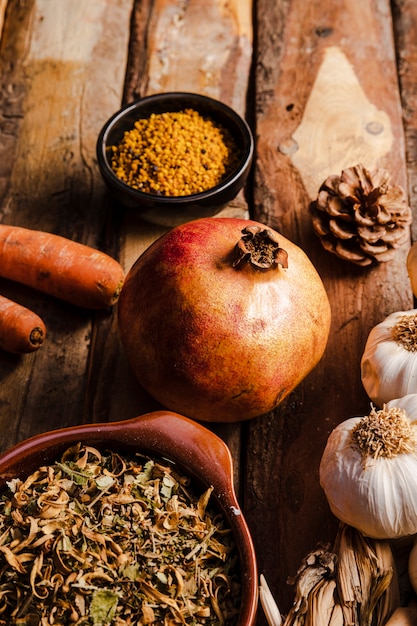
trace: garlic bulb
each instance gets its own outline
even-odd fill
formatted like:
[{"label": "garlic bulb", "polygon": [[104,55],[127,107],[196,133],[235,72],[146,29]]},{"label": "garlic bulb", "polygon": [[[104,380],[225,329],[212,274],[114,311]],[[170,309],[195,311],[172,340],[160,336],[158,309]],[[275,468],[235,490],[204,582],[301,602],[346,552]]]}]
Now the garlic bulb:
[{"label": "garlic bulb", "polygon": [[[417,423],[412,423],[417,417],[417,393],[406,398],[395,400],[381,410],[377,410],[373,407],[367,416],[350,418],[338,425],[330,434],[320,464],[320,483],[326,495],[332,513],[343,522],[352,526],[367,536],[380,539],[397,538],[417,533]],[[396,404],[409,407],[410,413],[400,406]]]},{"label": "garlic bulb", "polygon": [[409,555],[408,564],[408,576],[412,587],[415,593],[417,593],[417,539],[414,543]]},{"label": "garlic bulb", "polygon": [[394,399],[413,393],[417,393],[417,308],[406,311],[398,311],[389,315],[380,323],[371,329],[367,339],[361,361],[361,372],[362,384],[370,399],[380,408],[386,403]]},{"label": "garlic bulb", "polygon": [[417,429],[417,393],[412,393],[395,399],[390,401],[385,405],[385,409],[390,409],[394,407],[398,409],[404,410],[408,419],[413,427]]},{"label": "garlic bulb", "polygon": [[407,255],[406,264],[407,270],[409,277],[412,291],[415,297],[417,294],[417,242],[410,247]]}]

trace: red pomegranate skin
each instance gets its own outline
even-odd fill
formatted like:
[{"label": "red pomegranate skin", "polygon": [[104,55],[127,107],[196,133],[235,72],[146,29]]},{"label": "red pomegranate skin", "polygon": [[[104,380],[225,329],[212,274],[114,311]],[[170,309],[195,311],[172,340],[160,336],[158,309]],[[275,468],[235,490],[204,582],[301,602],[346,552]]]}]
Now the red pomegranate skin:
[{"label": "red pomegranate skin", "polygon": [[280,234],[279,246],[288,252],[288,268],[277,266],[263,272],[247,264],[233,267],[234,249],[247,225],[265,226],[254,221],[231,218],[204,218],[176,227],[151,245],[137,260],[128,272],[118,305],[118,321],[121,341],[134,374],[142,386],[166,408],[197,420],[213,422],[233,422],[249,419],[271,411],[294,389],[317,364],[325,351],[330,328],[331,314],[328,297],[320,277],[309,259],[301,249]]}]

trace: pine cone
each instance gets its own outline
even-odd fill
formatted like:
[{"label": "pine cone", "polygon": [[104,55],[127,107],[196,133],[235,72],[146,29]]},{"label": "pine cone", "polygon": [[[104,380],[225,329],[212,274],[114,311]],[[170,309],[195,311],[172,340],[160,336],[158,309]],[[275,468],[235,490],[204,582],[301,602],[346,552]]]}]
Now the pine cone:
[{"label": "pine cone", "polygon": [[409,238],[409,227],[412,217],[404,190],[399,186],[390,186],[390,174],[382,168],[371,173],[360,164],[341,171],[341,176],[335,175],[329,176],[320,187],[317,199],[310,205],[314,230],[320,238],[325,249],[345,259],[362,266],[391,260],[397,248]]}]

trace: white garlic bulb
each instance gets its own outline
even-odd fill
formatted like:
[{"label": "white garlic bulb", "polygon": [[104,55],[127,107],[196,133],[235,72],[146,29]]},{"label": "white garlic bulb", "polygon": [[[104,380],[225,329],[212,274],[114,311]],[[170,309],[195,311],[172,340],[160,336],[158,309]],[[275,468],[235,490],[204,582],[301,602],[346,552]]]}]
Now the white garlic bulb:
[{"label": "white garlic bulb", "polygon": [[410,281],[412,291],[415,297],[417,294],[417,243],[414,243],[410,248],[407,255],[406,264],[408,274]]},{"label": "white garlic bulb", "polygon": [[417,429],[417,392],[394,399],[385,404],[385,409],[389,409],[395,407],[404,410],[409,421],[412,426]]},{"label": "white garlic bulb", "polygon": [[380,408],[386,403],[394,399],[413,393],[417,393],[417,308],[412,310],[395,312],[389,315],[380,323],[371,329],[367,339],[361,361],[361,377],[364,388],[371,400]]},{"label": "white garlic bulb", "polygon": [[320,464],[320,483],[325,493],[332,513],[341,521],[356,528],[367,536],[380,539],[397,538],[417,533],[417,423],[413,423],[417,418],[417,393],[404,398],[395,400],[380,410],[372,408],[368,416],[350,418],[338,425],[330,434]]}]

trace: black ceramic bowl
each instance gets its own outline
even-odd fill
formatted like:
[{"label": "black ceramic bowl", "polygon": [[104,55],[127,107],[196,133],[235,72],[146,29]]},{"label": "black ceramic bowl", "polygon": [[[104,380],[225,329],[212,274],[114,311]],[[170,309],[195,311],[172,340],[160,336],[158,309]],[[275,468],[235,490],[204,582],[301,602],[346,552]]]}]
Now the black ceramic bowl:
[{"label": "black ceramic bowl", "polygon": [[[118,111],[105,123],[99,135],[97,143],[97,156],[99,168],[105,182],[116,200],[122,205],[136,212],[144,220],[166,226],[173,226],[194,219],[215,215],[235,197],[244,185],[247,179],[253,158],[254,144],[252,133],[246,121],[236,112],[226,104],[206,96],[192,93],[171,92],[152,95],[129,104]],[[235,141],[239,157],[237,166],[217,185],[203,192],[185,196],[162,196],[137,190],[122,181],[112,170],[109,160],[112,146],[118,144],[123,137],[125,131],[132,129],[137,120],[149,117],[152,113],[175,112],[180,111],[191,108],[229,131]]]}]

